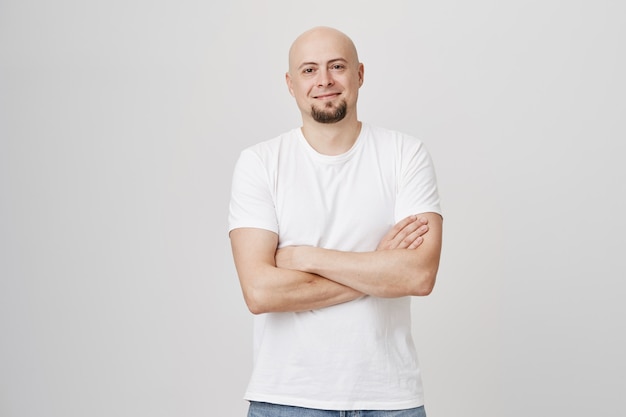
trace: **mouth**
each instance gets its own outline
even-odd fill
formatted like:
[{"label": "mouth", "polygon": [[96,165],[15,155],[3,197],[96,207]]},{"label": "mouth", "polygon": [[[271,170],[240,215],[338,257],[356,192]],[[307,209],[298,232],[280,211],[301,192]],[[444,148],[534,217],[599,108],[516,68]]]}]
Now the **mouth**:
[{"label": "mouth", "polygon": [[318,96],[313,96],[314,99],[323,100],[330,100],[335,98],[339,96],[341,94],[339,93],[325,93],[327,94],[316,95]]}]

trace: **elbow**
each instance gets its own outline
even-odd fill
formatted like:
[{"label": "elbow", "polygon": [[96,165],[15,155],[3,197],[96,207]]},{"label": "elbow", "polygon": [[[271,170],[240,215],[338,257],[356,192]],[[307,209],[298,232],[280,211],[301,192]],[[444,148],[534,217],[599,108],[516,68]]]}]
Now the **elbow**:
[{"label": "elbow", "polygon": [[262,296],[262,291],[252,289],[244,290],[244,298],[246,305],[248,309],[253,315],[257,315],[270,312],[272,311],[267,299]]},{"label": "elbow", "polygon": [[427,296],[431,294],[434,288],[436,279],[437,271],[433,270],[421,274],[413,279],[411,287],[409,291],[411,295],[416,296]]},{"label": "elbow", "polygon": [[246,304],[248,308],[248,309],[253,315],[257,315],[262,314],[266,312],[261,305],[252,301],[250,301],[246,299]]},{"label": "elbow", "polygon": [[248,303],[248,308],[250,312],[254,315],[258,315],[269,312],[269,311],[266,310],[257,306],[252,306],[249,304]]},{"label": "elbow", "polygon": [[262,314],[267,312],[267,311],[263,304],[257,299],[253,297],[248,295],[244,295],[245,302],[248,309],[253,315],[257,315]]},{"label": "elbow", "polygon": [[427,296],[431,294],[434,288],[434,285],[425,285],[414,289],[412,293],[413,296],[418,296],[422,297]]}]

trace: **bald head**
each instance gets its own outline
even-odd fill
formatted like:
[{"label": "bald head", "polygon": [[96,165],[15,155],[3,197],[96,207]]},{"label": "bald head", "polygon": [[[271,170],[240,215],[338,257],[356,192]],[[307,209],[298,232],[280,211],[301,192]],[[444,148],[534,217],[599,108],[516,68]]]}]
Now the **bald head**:
[{"label": "bald head", "polygon": [[308,30],[297,37],[290,47],[289,54],[289,71],[291,72],[298,67],[304,62],[315,62],[319,56],[323,56],[330,50],[341,51],[342,57],[352,63],[358,66],[358,56],[356,48],[353,42],[347,35],[340,31],[331,27],[319,26]]}]

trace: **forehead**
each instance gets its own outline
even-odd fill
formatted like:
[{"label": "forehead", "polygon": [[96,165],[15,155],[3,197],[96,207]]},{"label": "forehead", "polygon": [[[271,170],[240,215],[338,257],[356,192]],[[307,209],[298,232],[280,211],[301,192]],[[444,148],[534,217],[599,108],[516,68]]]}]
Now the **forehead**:
[{"label": "forehead", "polygon": [[311,31],[300,36],[293,44],[290,50],[289,57],[289,62],[290,68],[295,68],[304,63],[315,63],[322,64],[332,60],[343,59],[349,62],[354,62],[358,61],[355,48],[351,40],[340,32],[324,30],[318,31]]}]

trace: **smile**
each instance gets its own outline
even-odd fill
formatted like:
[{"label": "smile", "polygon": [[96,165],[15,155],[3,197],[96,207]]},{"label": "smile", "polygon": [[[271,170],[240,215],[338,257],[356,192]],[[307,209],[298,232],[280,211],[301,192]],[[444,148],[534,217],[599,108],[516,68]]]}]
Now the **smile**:
[{"label": "smile", "polygon": [[331,94],[326,94],[315,96],[313,97],[316,99],[325,100],[332,99],[340,95],[340,93],[329,93]]}]

